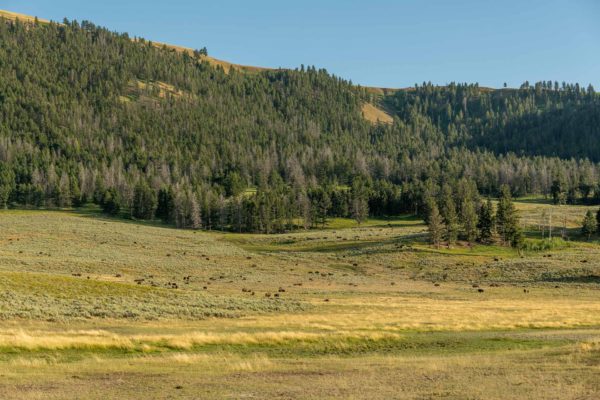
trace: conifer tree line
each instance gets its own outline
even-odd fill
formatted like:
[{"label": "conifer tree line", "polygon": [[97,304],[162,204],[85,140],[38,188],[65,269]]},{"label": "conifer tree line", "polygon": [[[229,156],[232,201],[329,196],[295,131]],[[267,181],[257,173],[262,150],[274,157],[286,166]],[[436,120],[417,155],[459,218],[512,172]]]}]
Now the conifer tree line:
[{"label": "conifer tree line", "polygon": [[[140,219],[158,218],[179,227],[267,233],[322,226],[332,217],[349,217],[361,223],[369,217],[414,213],[426,217],[432,212],[432,197],[451,241],[464,236],[474,240],[482,234],[478,197],[499,196],[506,184],[511,195],[543,194],[563,202],[600,204],[600,169],[598,163],[598,97],[593,88],[574,85],[526,84],[518,90],[489,90],[476,85],[420,86],[381,97],[315,67],[247,73],[213,66],[205,61],[206,48],[189,54],[154,46],[150,41],[108,31],[89,22],[40,23],[30,24],[5,20],[0,25],[0,207],[78,207],[88,203],[99,204],[106,213]],[[365,102],[378,103],[395,116],[392,124],[372,124],[364,119],[361,109]]]},{"label": "conifer tree line", "polygon": [[600,235],[600,209],[595,213],[590,210],[587,211],[584,218],[582,222],[581,233],[583,235],[589,240],[591,239],[592,235],[596,234]]},{"label": "conifer tree line", "polygon": [[[431,243],[439,247],[444,242],[449,246],[454,245],[460,239],[464,240],[471,244],[477,242],[485,244],[489,244],[496,240],[502,244],[517,248],[522,248],[524,238],[520,226],[518,214],[514,206],[510,189],[507,185],[502,185],[496,208],[489,197],[486,201],[482,201],[473,187],[465,186],[460,187],[455,192],[448,184],[442,188],[441,192],[434,194],[427,198],[428,210],[426,217]],[[456,205],[455,198],[460,199],[460,207]]]}]

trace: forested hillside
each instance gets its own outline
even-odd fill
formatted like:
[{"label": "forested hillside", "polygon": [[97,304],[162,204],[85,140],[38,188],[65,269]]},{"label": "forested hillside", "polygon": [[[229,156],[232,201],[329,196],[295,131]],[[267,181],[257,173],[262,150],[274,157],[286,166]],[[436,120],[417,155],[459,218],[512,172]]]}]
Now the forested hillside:
[{"label": "forested hillside", "polygon": [[[107,212],[144,219],[157,217],[181,227],[269,232],[320,224],[329,216],[351,216],[361,221],[369,215],[392,215],[404,212],[423,213],[432,198],[457,197],[458,210],[463,202],[479,202],[480,195],[497,195],[502,184],[508,184],[514,195],[547,194],[573,202],[599,202],[599,98],[592,88],[541,83],[516,90],[487,90],[474,85],[452,85],[442,88],[429,85],[380,96],[313,67],[290,70],[259,70],[248,73],[209,64],[201,51],[188,54],[103,29],[86,22],[45,23],[2,20],[0,24],[0,202],[1,206],[66,207],[96,202]],[[371,123],[361,114],[365,103],[379,105],[395,116],[393,123]]]},{"label": "forested hillside", "polygon": [[446,87],[436,87],[428,83],[409,91],[399,91],[387,98],[388,105],[401,119],[410,119],[413,114],[425,115],[441,128],[450,144],[488,149],[498,154],[513,152],[520,155],[530,155],[557,156],[563,158],[588,158],[596,162],[600,161],[600,99],[591,85],[584,89],[577,84],[571,84],[546,81],[531,85],[527,82],[518,89],[491,90],[472,85],[460,85],[452,84]]}]

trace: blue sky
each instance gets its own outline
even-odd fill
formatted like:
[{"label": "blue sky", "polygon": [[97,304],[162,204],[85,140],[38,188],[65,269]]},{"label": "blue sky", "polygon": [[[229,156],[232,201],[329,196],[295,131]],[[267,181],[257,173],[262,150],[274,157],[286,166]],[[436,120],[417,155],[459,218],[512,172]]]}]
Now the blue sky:
[{"label": "blue sky", "polygon": [[88,20],[111,29],[154,40],[196,48],[207,47],[212,56],[241,64],[275,67],[297,67],[302,64],[318,66],[361,85],[388,87],[403,87],[426,81],[441,85],[450,82],[478,82],[484,86],[500,87],[505,81],[511,86],[518,86],[524,81],[553,80],[594,84],[600,90],[600,0],[395,0],[306,0],[293,2],[269,0],[216,0],[208,1],[176,0],[163,1],[123,0],[86,1],[80,0],[0,0],[0,8],[60,21],[65,17],[78,20]]}]

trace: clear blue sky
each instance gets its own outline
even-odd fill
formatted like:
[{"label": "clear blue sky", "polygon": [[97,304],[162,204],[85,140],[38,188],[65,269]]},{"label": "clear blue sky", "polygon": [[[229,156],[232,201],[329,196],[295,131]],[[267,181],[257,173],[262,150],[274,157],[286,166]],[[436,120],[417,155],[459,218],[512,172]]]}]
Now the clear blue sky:
[{"label": "clear blue sky", "polygon": [[0,8],[60,21],[65,17],[81,21],[85,19],[119,32],[127,32],[134,36],[196,48],[207,47],[212,56],[241,64],[275,67],[297,67],[303,64],[316,66],[363,85],[389,87],[403,87],[426,81],[441,85],[450,82],[478,82],[482,85],[500,87],[505,81],[511,86],[518,86],[524,81],[553,80],[594,84],[600,90],[600,0],[307,0],[291,2],[284,0],[220,0],[204,1],[182,0],[157,1],[139,0],[0,0]]}]

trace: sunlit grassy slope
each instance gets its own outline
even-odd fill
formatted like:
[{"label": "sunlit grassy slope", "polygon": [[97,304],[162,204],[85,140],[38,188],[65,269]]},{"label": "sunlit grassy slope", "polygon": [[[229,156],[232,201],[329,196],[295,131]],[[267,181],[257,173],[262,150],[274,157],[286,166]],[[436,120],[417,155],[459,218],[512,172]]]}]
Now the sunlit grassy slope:
[{"label": "sunlit grassy slope", "polygon": [[[0,17],[5,18],[11,20],[17,20],[17,19],[23,22],[34,22],[36,17],[4,10],[0,10]],[[49,21],[38,17],[38,21],[44,23],[48,23]]]},{"label": "sunlit grassy slope", "polygon": [[365,103],[362,108],[364,118],[374,124],[380,123],[389,124],[393,123],[393,118],[391,115],[381,108],[369,103]]},{"label": "sunlit grassy slope", "polygon": [[[205,59],[213,65],[222,67],[227,73],[231,67],[247,72],[255,72],[268,69],[266,68],[241,65],[232,63],[214,58],[206,55]],[[31,23],[34,22],[36,17],[4,10],[0,10],[0,17],[2,17],[11,20],[19,20],[23,22]],[[194,49],[157,42],[152,43],[157,47],[161,47],[165,46],[168,48],[178,52],[186,52],[193,55]],[[48,23],[49,21],[42,18],[38,18],[38,21],[42,23]]]},{"label": "sunlit grassy slope", "polygon": [[356,398],[368,399],[411,398],[495,399],[518,398],[594,398],[600,388],[596,378],[600,368],[600,245],[582,240],[575,228],[585,208],[551,206],[533,198],[517,203],[531,240],[538,240],[542,206],[560,222],[566,218],[569,238],[546,250],[520,253],[500,246],[429,247],[423,222],[411,216],[383,220],[371,219],[359,226],[351,220],[332,220],[325,229],[274,235],[252,235],[184,231],[157,224],[108,219],[93,211],[2,211],[0,219],[0,399],[76,399],[86,392],[86,398]]}]

